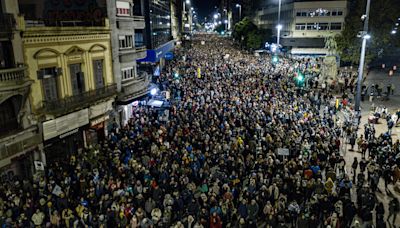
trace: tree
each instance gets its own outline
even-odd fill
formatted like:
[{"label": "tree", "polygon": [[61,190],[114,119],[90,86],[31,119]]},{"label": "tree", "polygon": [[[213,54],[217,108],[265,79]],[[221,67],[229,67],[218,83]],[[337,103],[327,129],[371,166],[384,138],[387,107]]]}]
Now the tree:
[{"label": "tree", "polygon": [[217,26],[214,30],[219,33],[222,33],[220,32],[225,31],[225,25],[223,24],[221,24]]},{"label": "tree", "polygon": [[[369,34],[371,34],[371,38],[368,42],[366,57],[366,63],[368,63],[390,48],[390,42],[394,40],[390,33],[398,17],[398,13],[400,10],[400,4],[398,4],[398,0],[380,0],[378,1],[371,1],[371,7],[369,23]],[[344,29],[340,35],[336,37],[336,40],[338,48],[338,53],[340,54],[342,61],[352,63],[358,64],[360,58],[361,38],[357,37],[358,32],[363,30],[363,22],[360,17],[365,13],[366,0],[352,0],[349,5],[349,14],[346,16]]]},{"label": "tree", "polygon": [[267,39],[272,35],[272,31],[265,30],[261,30],[247,17],[244,18],[244,19],[236,24],[235,25],[233,31],[232,36],[242,44],[245,48],[250,49],[259,49],[266,39]]},{"label": "tree", "polygon": [[263,39],[259,31],[255,30],[254,30],[250,32],[247,37],[246,44],[247,48],[252,49],[259,49],[263,41]]}]

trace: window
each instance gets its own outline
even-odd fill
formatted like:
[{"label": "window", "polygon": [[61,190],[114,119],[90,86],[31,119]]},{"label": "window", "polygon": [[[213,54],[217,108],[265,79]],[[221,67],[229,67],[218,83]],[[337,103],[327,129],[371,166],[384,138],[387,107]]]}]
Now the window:
[{"label": "window", "polygon": [[319,25],[318,29],[321,30],[329,30],[329,24],[327,23],[319,23]]},{"label": "window", "polygon": [[0,41],[0,69],[6,68],[10,68],[14,66],[14,58],[12,44],[10,41]]},{"label": "window", "polygon": [[134,68],[132,67],[127,67],[129,68],[125,68],[121,69],[121,74],[122,80],[127,80],[133,78],[134,78]]},{"label": "window", "polygon": [[295,26],[295,30],[305,30],[306,28],[306,24],[304,23],[297,23]]},{"label": "window", "polygon": [[331,23],[331,30],[342,30],[342,23]]},{"label": "window", "polygon": [[42,79],[42,83],[44,100],[48,101],[57,100],[58,98],[57,82],[57,78],[55,77],[48,77]]},{"label": "window", "polygon": [[296,16],[300,17],[304,17],[308,16],[309,12],[308,11],[300,10],[296,12]]},{"label": "window", "polygon": [[337,14],[338,16],[342,16],[343,15],[343,11],[338,11]]},{"label": "window", "polygon": [[37,71],[37,78],[42,81],[43,94],[44,100],[49,101],[58,99],[57,77],[61,71],[60,68],[53,67],[49,67],[47,68],[43,68]]},{"label": "window", "polygon": [[14,96],[1,103],[0,104],[0,135],[9,134],[11,130],[18,129],[19,125],[18,123],[19,103],[21,102],[21,98],[16,98],[18,97]]},{"label": "window", "polygon": [[131,14],[131,7],[129,3],[129,2],[116,1],[117,15],[118,16],[130,16]]},{"label": "window", "polygon": [[103,75],[104,77],[103,64],[103,60],[94,60],[93,62],[93,66],[94,76],[96,88],[100,88],[104,87],[104,80]]},{"label": "window", "polygon": [[122,49],[128,49],[133,47],[132,44],[132,35],[122,35],[124,36],[119,36],[119,48]]},{"label": "window", "polygon": [[83,93],[85,90],[85,86],[84,75],[82,71],[81,73],[81,64],[79,63],[77,64],[70,64],[69,66],[71,79],[72,89],[73,95],[77,95]]},{"label": "window", "polygon": [[317,30],[318,28],[318,23],[307,23],[307,30]]},{"label": "window", "polygon": [[135,30],[135,47],[140,47],[145,45],[143,37],[143,30]]}]

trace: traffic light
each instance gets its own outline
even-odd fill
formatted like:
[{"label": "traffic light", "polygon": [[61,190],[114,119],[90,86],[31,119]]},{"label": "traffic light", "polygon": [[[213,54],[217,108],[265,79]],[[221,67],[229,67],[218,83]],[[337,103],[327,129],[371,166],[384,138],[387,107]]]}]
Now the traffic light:
[{"label": "traffic light", "polygon": [[302,73],[298,73],[298,75],[296,79],[299,83],[302,83],[304,80],[304,75]]},{"label": "traffic light", "polygon": [[304,82],[305,78],[303,74],[299,71],[296,73],[295,79],[297,86],[301,87],[304,86]]}]

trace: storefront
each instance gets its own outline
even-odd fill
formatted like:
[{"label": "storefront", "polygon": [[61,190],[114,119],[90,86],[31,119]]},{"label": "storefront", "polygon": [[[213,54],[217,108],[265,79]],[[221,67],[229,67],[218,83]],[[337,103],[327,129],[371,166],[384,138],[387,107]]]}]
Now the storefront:
[{"label": "storefront", "polygon": [[88,108],[51,120],[42,123],[43,129],[44,150],[46,157],[46,161],[50,162],[64,159],[71,154],[76,152],[84,148],[84,140],[83,133],[84,129],[88,127],[89,121],[89,112]]},{"label": "storefront", "polygon": [[100,103],[89,108],[89,125],[84,131],[85,147],[87,147],[103,142],[106,138],[108,134],[108,126],[111,118],[110,118],[113,111],[113,105],[114,99],[110,99],[110,100]]},{"label": "storefront", "polygon": [[129,101],[121,101],[117,104],[119,104],[118,114],[118,117],[120,121],[121,126],[123,126],[127,124],[129,120],[129,119],[133,117],[133,114],[140,106],[145,105],[148,98],[146,94],[145,96],[139,97]]}]

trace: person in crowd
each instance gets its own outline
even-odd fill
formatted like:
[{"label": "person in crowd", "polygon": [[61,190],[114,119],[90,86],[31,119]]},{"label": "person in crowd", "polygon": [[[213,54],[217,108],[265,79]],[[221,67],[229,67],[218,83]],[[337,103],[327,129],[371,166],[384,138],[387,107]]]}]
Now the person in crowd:
[{"label": "person in crowd", "polygon": [[[326,81],[318,83],[318,74],[312,88],[303,89],[294,77],[299,73],[312,73],[320,67],[321,60],[305,58],[298,59],[282,57],[276,63],[269,55],[257,57],[239,50],[233,41],[212,35],[199,34],[193,37],[191,44],[176,51],[176,58],[167,63],[164,71],[154,80],[157,85],[171,94],[167,118],[154,108],[141,105],[132,111],[130,120],[125,124],[111,123],[105,140],[82,150],[75,150],[57,161],[48,161],[45,174],[31,181],[15,178],[3,181],[0,187],[0,224],[5,227],[47,227],[266,227],[348,227],[371,223],[373,217],[371,213],[376,207],[377,221],[381,222],[382,207],[376,204],[375,192],[365,184],[376,184],[380,177],[374,174],[385,165],[392,171],[384,174],[388,185],[396,184],[400,177],[399,164],[400,143],[393,143],[390,134],[375,136],[374,126],[366,126],[366,134],[360,138],[368,143],[368,158],[364,155],[357,165],[352,164],[353,174],[346,172],[346,163],[341,150],[344,132],[350,137],[357,129],[339,125],[340,116],[335,106],[334,97]],[[399,202],[392,201],[389,208],[389,220],[395,225]],[[365,181],[367,170],[369,182]]]}]

